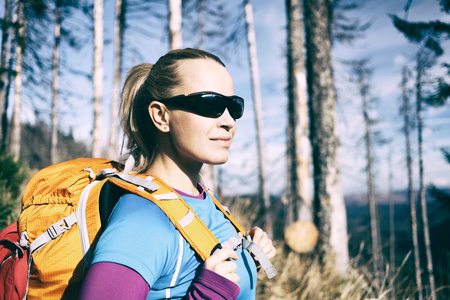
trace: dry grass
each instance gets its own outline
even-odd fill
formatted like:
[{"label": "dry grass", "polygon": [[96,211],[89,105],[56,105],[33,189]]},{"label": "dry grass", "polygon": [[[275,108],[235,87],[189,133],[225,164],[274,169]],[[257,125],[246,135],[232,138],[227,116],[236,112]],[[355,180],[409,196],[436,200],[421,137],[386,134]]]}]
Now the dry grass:
[{"label": "dry grass", "polygon": [[[299,254],[289,251],[282,251],[286,247],[282,242],[278,242],[277,247],[278,253],[273,262],[278,272],[278,276],[270,280],[266,279],[264,274],[258,274],[259,280],[257,291],[257,299],[271,299],[269,300],[282,299],[286,300],[293,299],[319,299],[323,300],[334,299],[344,299],[348,300],[357,299],[365,299],[369,300],[382,299],[393,299],[390,294],[392,285],[387,276],[383,277],[380,282],[377,282],[371,272],[365,266],[357,266],[357,260],[352,261],[347,273],[342,275],[335,272],[331,269],[320,265],[315,257],[311,255]],[[396,299],[413,299],[411,290],[409,295],[397,295]],[[387,269],[385,274],[389,273]]]},{"label": "dry grass", "polygon": [[[400,267],[395,270],[394,279],[389,279],[389,265],[386,265],[383,275],[375,276],[371,270],[371,263],[361,263],[360,257],[353,258],[346,274],[336,274],[332,269],[321,266],[314,255],[300,254],[290,251],[283,241],[276,241],[277,254],[272,261],[279,275],[269,281],[263,272],[258,273],[258,284],[256,294],[256,300],[275,300],[280,299],[287,300],[294,299],[303,300],[307,299],[320,300],[338,299],[353,300],[363,300],[394,299],[403,300],[416,299],[414,283],[411,279],[402,278],[399,274],[407,260],[411,259],[408,254]],[[233,215],[244,228],[249,228],[255,224],[258,208],[247,198],[231,198],[224,201],[231,211]],[[442,287],[437,289],[437,299],[445,299],[448,287]],[[391,296],[394,284],[396,296]]]}]

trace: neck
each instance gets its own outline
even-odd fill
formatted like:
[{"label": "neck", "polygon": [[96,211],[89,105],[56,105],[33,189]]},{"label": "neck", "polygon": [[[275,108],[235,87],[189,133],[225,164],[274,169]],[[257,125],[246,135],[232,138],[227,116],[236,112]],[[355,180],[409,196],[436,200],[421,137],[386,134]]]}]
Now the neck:
[{"label": "neck", "polygon": [[184,162],[177,162],[168,156],[163,154],[158,154],[155,158],[150,167],[146,171],[147,174],[156,176],[165,182],[173,188],[194,196],[200,194],[197,188],[197,184],[199,180],[199,174],[202,164],[197,162],[191,164]]}]

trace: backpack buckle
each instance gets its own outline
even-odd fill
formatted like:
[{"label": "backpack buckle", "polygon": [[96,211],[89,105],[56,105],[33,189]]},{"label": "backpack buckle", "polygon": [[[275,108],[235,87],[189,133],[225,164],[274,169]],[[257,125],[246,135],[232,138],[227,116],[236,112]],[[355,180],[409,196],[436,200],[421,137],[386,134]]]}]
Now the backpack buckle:
[{"label": "backpack buckle", "polygon": [[61,234],[65,231],[69,229],[71,229],[70,228],[66,222],[65,218],[64,218],[53,224],[49,227],[48,226],[47,232],[49,236],[52,240],[59,236]]},{"label": "backpack buckle", "polygon": [[107,168],[102,170],[97,174],[96,179],[97,180],[101,180],[108,176],[109,175],[116,173],[118,171],[114,168]]}]

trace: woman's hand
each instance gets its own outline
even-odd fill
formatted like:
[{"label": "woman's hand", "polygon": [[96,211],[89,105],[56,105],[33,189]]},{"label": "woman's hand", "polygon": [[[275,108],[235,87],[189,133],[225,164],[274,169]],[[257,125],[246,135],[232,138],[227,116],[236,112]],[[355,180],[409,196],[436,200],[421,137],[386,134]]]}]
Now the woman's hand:
[{"label": "woman's hand", "polygon": [[268,237],[267,233],[262,230],[262,229],[258,227],[254,227],[248,231],[248,233],[252,239],[252,241],[260,247],[269,259],[273,258],[276,254],[276,250],[272,243],[272,240]]},{"label": "woman's hand", "polygon": [[233,250],[229,248],[223,248],[214,252],[214,254],[209,257],[205,262],[204,267],[224,277],[237,284],[240,278],[235,272],[237,268],[236,263],[228,259],[232,259],[236,260],[239,259],[238,254]]}]

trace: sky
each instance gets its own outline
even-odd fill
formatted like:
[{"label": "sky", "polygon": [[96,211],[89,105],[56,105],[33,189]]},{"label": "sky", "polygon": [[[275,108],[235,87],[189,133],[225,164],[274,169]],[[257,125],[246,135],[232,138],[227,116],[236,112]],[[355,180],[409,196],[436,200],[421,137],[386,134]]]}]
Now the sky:
[{"label": "sky", "polygon": [[[371,109],[371,116],[377,120],[374,130],[379,131],[382,137],[391,141],[388,145],[374,147],[375,167],[375,183],[377,192],[384,193],[388,191],[390,169],[393,174],[393,189],[400,191],[407,187],[404,139],[401,129],[403,118],[399,115],[401,68],[406,64],[409,68],[414,68],[414,56],[419,46],[409,43],[393,26],[388,14],[395,14],[403,18],[405,1],[357,1],[362,7],[346,15],[350,17],[359,18],[363,23],[368,21],[372,24],[362,37],[350,44],[335,44],[333,50],[334,69],[337,93],[338,128],[341,146],[339,150],[340,155],[341,177],[344,195],[366,193],[365,152],[362,136],[363,125],[360,98],[357,94],[357,86],[351,82],[349,68],[342,62],[350,60],[368,59],[373,72],[370,82],[371,86],[371,96],[377,99],[377,104]],[[286,40],[286,23],[284,1],[263,1],[253,1],[263,104],[266,166],[268,183],[272,192],[283,194],[286,169],[285,158],[286,106],[286,62],[285,58]],[[424,144],[425,184],[432,183],[442,187],[450,187],[450,166],[445,163],[439,149],[443,147],[450,147],[450,108],[448,104],[440,108],[424,108]],[[253,173],[248,174],[251,184],[246,185],[249,192],[255,189],[256,150],[253,143],[249,149],[246,142],[255,136],[253,123],[254,117],[252,107],[246,110],[244,118],[238,124],[235,148],[226,168],[244,173],[248,170]],[[426,21],[439,19],[445,22],[450,22],[450,16],[441,12],[437,0],[419,1],[413,1],[407,17],[411,21]],[[235,81],[235,89],[251,100],[248,73],[242,71],[242,65],[236,68],[228,66]],[[417,131],[413,130],[411,134],[413,161],[414,188],[418,188]],[[226,179],[230,190],[239,185],[239,179],[230,174]],[[448,52],[441,61],[450,61]],[[434,73],[442,75],[442,70],[438,68]],[[411,98],[411,106],[415,108],[414,98]],[[448,49],[448,41],[442,45]]]},{"label": "sky", "polygon": [[[386,192],[389,186],[388,175],[390,166],[392,166],[394,190],[401,190],[407,188],[404,140],[401,130],[402,126],[402,118],[399,114],[401,69],[404,64],[414,68],[414,56],[419,46],[410,43],[394,28],[388,14],[396,14],[403,18],[403,7],[407,1],[358,1],[363,7],[347,15],[360,18],[362,22],[370,20],[372,24],[363,37],[357,40],[351,45],[335,45],[333,51],[334,69],[338,96],[337,105],[339,124],[341,177],[344,194],[366,193],[365,153],[362,137],[361,101],[357,94],[357,86],[350,82],[349,72],[343,61],[368,58],[373,71],[371,82],[371,94],[378,100],[370,114],[379,121],[374,129],[380,132],[383,137],[393,141],[388,145],[375,147],[376,166],[375,170],[376,188],[378,192]],[[283,192],[285,174],[284,147],[285,118],[286,104],[285,82],[286,78],[285,61],[285,21],[284,1],[254,1],[254,14],[262,88],[264,117],[269,185],[279,187],[279,192]],[[445,164],[439,149],[443,147],[450,147],[450,108],[449,104],[441,108],[424,108],[424,148],[425,184],[433,183],[439,186],[450,186],[450,166]],[[450,16],[440,12],[437,1],[427,1],[413,1],[408,16],[409,21],[425,21],[438,19],[450,23]],[[417,131],[413,130],[411,136],[414,160],[413,170],[415,181],[414,187],[418,187],[417,178]],[[449,62],[448,52],[443,60]],[[240,159],[251,161],[250,156]],[[246,112],[247,117],[253,118],[252,114]],[[448,40],[443,49],[449,48]],[[393,158],[389,164],[389,152]],[[410,101],[414,108],[414,98]],[[240,163],[236,157],[236,165]]]},{"label": "sky", "polygon": [[[362,129],[361,105],[356,85],[351,82],[348,68],[342,61],[370,58],[369,66],[374,70],[371,80],[371,95],[378,100],[371,113],[372,117],[376,117],[378,121],[375,129],[381,132],[383,137],[393,141],[388,145],[375,147],[376,164],[375,173],[377,192],[386,192],[389,184],[388,175],[390,165],[394,174],[394,190],[403,190],[407,186],[405,161],[404,138],[401,133],[402,119],[398,114],[400,101],[400,74],[402,66],[414,67],[414,55],[419,46],[410,43],[394,28],[388,14],[404,15],[403,8],[407,0],[383,1],[368,0],[356,2],[362,6],[346,16],[358,18],[363,22],[371,21],[372,25],[361,38],[349,45],[335,44],[333,50],[335,81],[337,92],[338,129],[341,146],[340,150],[341,178],[344,194],[366,193],[365,152],[362,140]],[[263,109],[264,146],[267,187],[272,194],[283,194],[286,176],[285,143],[287,98],[286,89],[286,21],[285,0],[253,0],[253,4]],[[226,57],[222,57],[234,81],[235,93],[246,99],[246,110],[242,119],[238,120],[238,128],[230,153],[230,160],[220,168],[224,193],[253,193],[257,191],[257,163],[256,138],[251,86],[245,41],[243,39]],[[450,187],[450,165],[445,164],[439,149],[443,147],[450,147],[450,105],[439,108],[427,108],[424,113],[424,140],[425,182]],[[85,79],[64,74],[60,84],[71,88],[89,100],[77,100],[61,106],[61,126],[66,129],[70,128],[77,139],[89,142],[92,128],[92,115],[86,113],[92,93],[92,84]],[[166,31],[151,31],[150,37],[129,37],[127,41],[129,47],[144,47],[145,51],[135,55],[129,51],[127,55],[127,67],[143,62],[154,62],[169,50]],[[105,107],[103,118],[106,138],[109,119],[108,103],[111,97],[113,56],[113,1],[105,0],[104,34],[105,42],[104,64],[105,70],[104,94],[103,99]],[[425,21],[438,19],[450,23],[450,16],[440,12],[437,0],[413,0],[408,16],[409,21]],[[74,66],[82,66],[88,71],[92,69],[91,49],[87,47],[69,55]],[[413,170],[417,188],[417,133],[414,129],[411,135],[414,159]],[[189,33],[183,32],[183,47],[197,47],[197,42]],[[166,26],[163,21],[149,18],[149,23],[156,28]],[[240,10],[239,1],[234,0],[227,3]],[[32,113],[24,111],[23,119],[32,120]],[[165,11],[164,5],[158,5],[155,10]],[[441,61],[450,61],[448,52]],[[438,67],[433,73],[442,74]],[[447,40],[443,48],[450,48]],[[393,158],[389,164],[389,152]],[[189,27],[184,23],[185,32]]]}]

